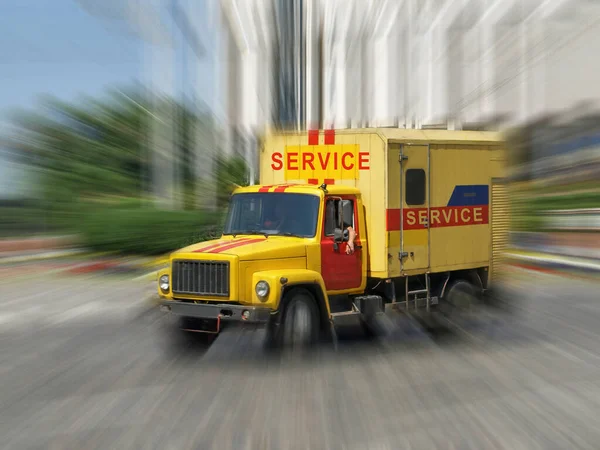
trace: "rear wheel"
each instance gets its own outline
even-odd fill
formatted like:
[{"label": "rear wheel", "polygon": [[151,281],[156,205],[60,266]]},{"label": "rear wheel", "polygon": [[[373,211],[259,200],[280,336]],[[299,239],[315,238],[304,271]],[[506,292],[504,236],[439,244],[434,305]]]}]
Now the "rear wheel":
[{"label": "rear wheel", "polygon": [[477,288],[467,281],[458,279],[450,284],[443,298],[442,311],[447,315],[462,315],[473,311],[478,302],[479,293]]}]

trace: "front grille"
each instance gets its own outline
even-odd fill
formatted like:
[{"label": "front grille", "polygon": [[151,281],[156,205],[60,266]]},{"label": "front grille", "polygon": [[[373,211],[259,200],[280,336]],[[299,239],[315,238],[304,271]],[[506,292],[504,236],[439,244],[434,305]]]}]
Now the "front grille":
[{"label": "front grille", "polygon": [[229,296],[229,262],[203,261],[174,261],[172,268],[173,285],[172,290],[174,294],[204,295],[225,297]]}]

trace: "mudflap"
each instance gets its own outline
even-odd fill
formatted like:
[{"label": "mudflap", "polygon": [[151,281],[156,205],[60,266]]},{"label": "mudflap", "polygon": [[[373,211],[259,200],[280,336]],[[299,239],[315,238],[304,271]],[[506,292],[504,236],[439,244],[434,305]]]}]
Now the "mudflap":
[{"label": "mudflap", "polygon": [[220,316],[215,319],[206,318],[202,318],[182,317],[180,322],[180,326],[182,330],[189,332],[203,333],[212,334],[219,334],[222,328]]}]

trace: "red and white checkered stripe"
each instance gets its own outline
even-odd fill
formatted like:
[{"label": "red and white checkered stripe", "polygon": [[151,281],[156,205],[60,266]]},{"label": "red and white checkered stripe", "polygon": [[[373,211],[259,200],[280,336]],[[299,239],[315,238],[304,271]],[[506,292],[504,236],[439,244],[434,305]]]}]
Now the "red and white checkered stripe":
[{"label": "red and white checkered stripe", "polygon": [[[335,145],[335,130],[333,129],[323,130],[324,138],[324,145]],[[308,130],[308,145],[319,145],[319,140],[320,130]],[[327,178],[322,181],[327,185],[331,185],[335,184],[335,179]],[[316,185],[320,184],[319,180],[315,178],[310,178],[307,183]]]}]

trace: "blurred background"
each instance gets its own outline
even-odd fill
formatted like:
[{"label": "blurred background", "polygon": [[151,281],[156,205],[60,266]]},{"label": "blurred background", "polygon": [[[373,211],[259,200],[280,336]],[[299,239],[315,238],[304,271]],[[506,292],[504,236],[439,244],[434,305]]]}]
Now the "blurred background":
[{"label": "blurred background", "polygon": [[[0,232],[3,237],[59,236],[43,246],[71,245],[96,251],[141,254],[163,254],[186,243],[215,235],[231,187],[257,181],[259,137],[269,128],[313,128],[388,127],[496,130],[505,131],[511,147],[511,182],[515,209],[514,244],[536,249],[565,247],[589,240],[580,233],[598,225],[596,181],[600,138],[599,85],[595,83],[594,56],[600,48],[600,4],[583,0],[510,1],[449,1],[165,0],[142,1],[28,0],[0,5],[3,30],[0,119]],[[1,243],[0,254],[42,245],[40,241]]]},{"label": "blurred background", "polygon": [[[1,403],[8,406],[0,426],[0,447],[14,448],[87,448],[112,444],[117,448],[192,448],[200,442],[220,448],[222,432],[236,442],[236,431],[252,429],[252,448],[299,448],[294,443],[320,448],[398,448],[399,443],[428,449],[448,442],[476,448],[595,448],[600,437],[597,423],[599,374],[597,283],[586,279],[600,273],[600,87],[596,72],[600,50],[600,3],[594,0],[17,0],[0,2],[0,350]],[[383,358],[369,351],[359,366],[346,360],[300,372],[221,372],[192,353],[171,355],[167,365],[150,343],[155,339],[154,321],[141,313],[155,287],[152,276],[170,251],[219,234],[230,192],[235,186],[258,182],[259,141],[266,129],[318,129],[378,127],[498,131],[505,132],[510,152],[511,273],[527,317],[507,341],[496,337],[479,346],[438,353],[438,341],[424,345],[430,351]],[[161,434],[161,419],[173,417],[172,433]],[[316,382],[336,389],[287,388]],[[327,416],[331,427],[315,422],[316,410]],[[550,409],[554,414],[538,421],[531,419]],[[200,379],[211,389],[200,391]]]},{"label": "blurred background", "polygon": [[600,86],[595,81],[594,56],[600,48],[600,6],[593,1],[375,0],[348,1],[266,0],[105,0],[26,0],[0,5],[0,22],[3,28],[0,118],[0,250],[4,256],[44,247],[71,246],[97,251],[136,254],[161,254],[217,232],[229,191],[234,186],[257,181],[259,139],[267,128],[317,128],[388,127],[502,130],[511,144],[511,182],[515,208],[514,245],[537,249],[577,246],[591,250],[581,232],[598,226],[596,181],[600,132],[598,104]]}]

